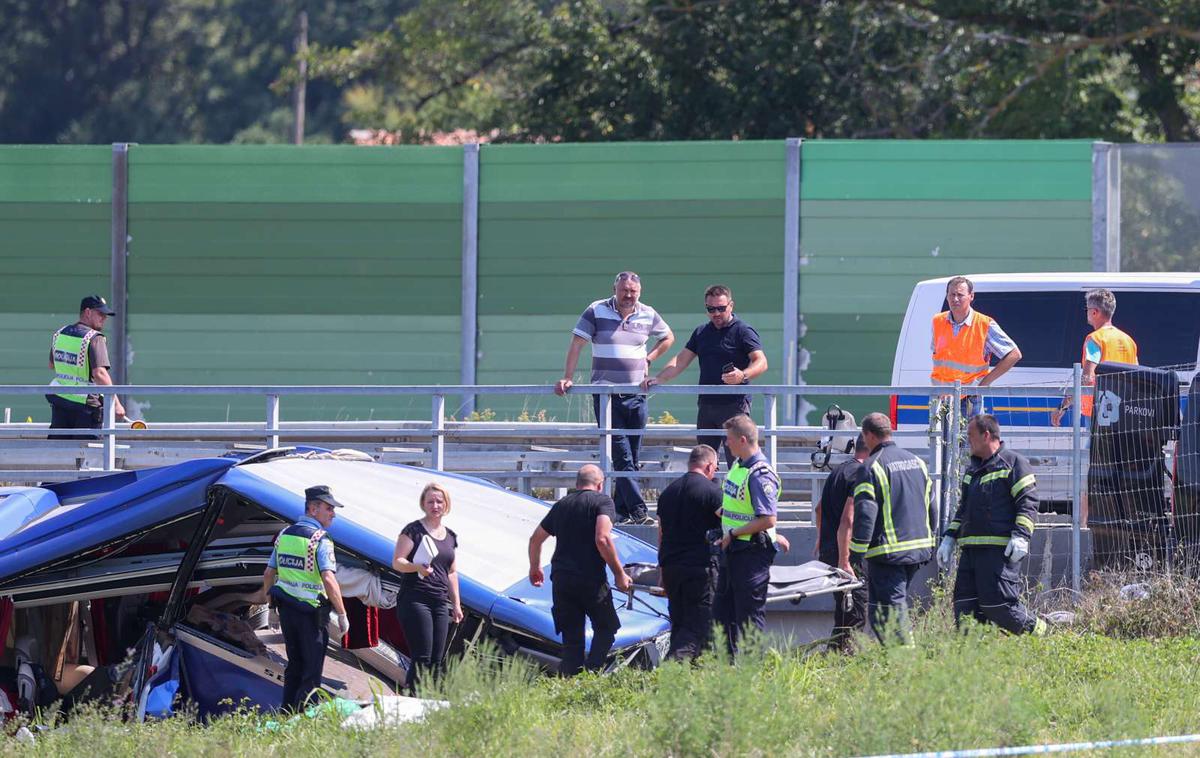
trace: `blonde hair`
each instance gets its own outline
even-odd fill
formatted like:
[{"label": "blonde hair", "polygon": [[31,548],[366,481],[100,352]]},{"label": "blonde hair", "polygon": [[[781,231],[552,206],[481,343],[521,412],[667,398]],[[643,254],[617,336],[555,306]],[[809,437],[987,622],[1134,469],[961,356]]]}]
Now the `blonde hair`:
[{"label": "blonde hair", "polygon": [[418,504],[424,513],[424,503],[427,494],[433,491],[439,492],[443,497],[445,505],[443,515],[448,515],[451,511],[451,496],[447,489],[441,484],[435,481],[430,481],[423,489],[420,494]]}]

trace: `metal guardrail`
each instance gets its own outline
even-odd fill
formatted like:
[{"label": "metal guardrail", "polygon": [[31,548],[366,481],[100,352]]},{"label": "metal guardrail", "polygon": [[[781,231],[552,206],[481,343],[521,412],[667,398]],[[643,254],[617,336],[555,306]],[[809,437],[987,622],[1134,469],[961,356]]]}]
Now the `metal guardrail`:
[{"label": "metal guardrail", "polygon": [[[596,459],[610,481],[620,477],[659,478],[668,473],[613,471],[611,449],[613,434],[639,436],[645,440],[725,434],[723,429],[697,429],[692,425],[652,425],[640,430],[612,428],[612,396],[616,394],[644,394],[637,385],[579,384],[570,389],[570,395],[600,395],[598,424],[545,422],[447,422],[446,396],[505,395],[550,395],[554,389],[547,385],[127,385],[105,387],[104,395],[119,394],[143,396],[261,396],[265,405],[263,423],[213,423],[156,425],[154,429],[140,430],[117,426],[111,401],[105,404],[103,427],[92,431],[102,442],[101,471],[117,471],[118,441],[190,439],[203,435],[242,440],[260,440],[270,449],[289,439],[349,439],[393,435],[428,441],[430,469],[445,470],[447,439],[494,439],[503,435],[546,438],[596,438]],[[949,398],[946,428],[959,429],[961,401],[964,395],[1021,397],[1042,396],[1060,391],[1060,387],[978,386],[801,385],[655,385],[647,395],[750,395],[762,398],[761,444],[767,458],[778,465],[781,442],[824,437],[834,432],[823,426],[779,425],[779,399],[802,396],[855,397],[918,395]],[[314,395],[369,396],[426,396],[431,398],[430,421],[364,422],[281,422],[282,398]],[[928,429],[896,430],[897,438],[926,438],[929,470],[942,486],[940,524],[948,522],[958,492],[959,444],[947,444],[931,425]],[[1079,502],[1082,486],[1083,433],[1079,419],[1082,391],[1080,366],[1076,363],[1073,384],[1073,431],[1021,430],[1022,437],[1060,437],[1071,434],[1071,491],[1074,502]],[[51,430],[35,424],[0,424],[0,440],[30,440],[80,434],[80,430]],[[1078,590],[1080,567],[1079,508],[1073,513],[1072,566],[1073,583]],[[47,385],[0,385],[2,395],[45,395]],[[822,471],[791,472],[790,477],[818,481],[828,475]],[[0,470],[0,480],[10,473]]]}]

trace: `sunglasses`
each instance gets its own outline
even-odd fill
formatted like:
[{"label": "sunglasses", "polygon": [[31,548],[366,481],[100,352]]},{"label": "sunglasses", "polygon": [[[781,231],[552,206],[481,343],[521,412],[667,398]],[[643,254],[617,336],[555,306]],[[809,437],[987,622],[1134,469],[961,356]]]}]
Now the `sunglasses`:
[{"label": "sunglasses", "polygon": [[633,272],[626,271],[619,273],[616,277],[616,281],[618,282],[627,280],[640,283],[640,279],[639,275]]},{"label": "sunglasses", "polygon": [[705,310],[709,313],[719,313],[724,312],[728,309],[729,305],[717,306],[710,306],[706,305]]}]

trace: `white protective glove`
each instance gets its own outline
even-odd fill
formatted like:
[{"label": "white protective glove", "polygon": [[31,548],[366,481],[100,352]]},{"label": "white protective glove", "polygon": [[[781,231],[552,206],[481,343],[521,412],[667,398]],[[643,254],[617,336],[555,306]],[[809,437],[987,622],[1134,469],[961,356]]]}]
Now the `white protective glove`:
[{"label": "white protective glove", "polygon": [[344,637],[350,631],[350,623],[348,617],[345,613],[337,614],[337,622],[340,637]]},{"label": "white protective glove", "polygon": [[937,552],[937,557],[938,565],[943,568],[949,566],[952,560],[956,544],[956,538],[949,536],[943,538]]},{"label": "white protective glove", "polygon": [[1029,543],[1026,538],[1019,536],[1012,536],[1006,546],[1004,554],[1010,562],[1016,563],[1023,559],[1029,552]]}]

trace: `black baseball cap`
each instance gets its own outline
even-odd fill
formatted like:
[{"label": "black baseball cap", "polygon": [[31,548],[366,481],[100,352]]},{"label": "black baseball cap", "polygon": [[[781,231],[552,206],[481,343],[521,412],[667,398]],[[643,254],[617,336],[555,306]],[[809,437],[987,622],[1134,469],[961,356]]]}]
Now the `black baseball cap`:
[{"label": "black baseball cap", "polygon": [[319,500],[327,503],[336,509],[345,506],[335,499],[332,494],[330,487],[323,485],[317,485],[312,487],[306,488],[305,493],[306,502],[314,500]]},{"label": "black baseball cap", "polygon": [[80,311],[90,308],[99,311],[107,316],[115,315],[116,312],[109,306],[104,298],[98,295],[89,295],[82,299],[80,305]]}]

